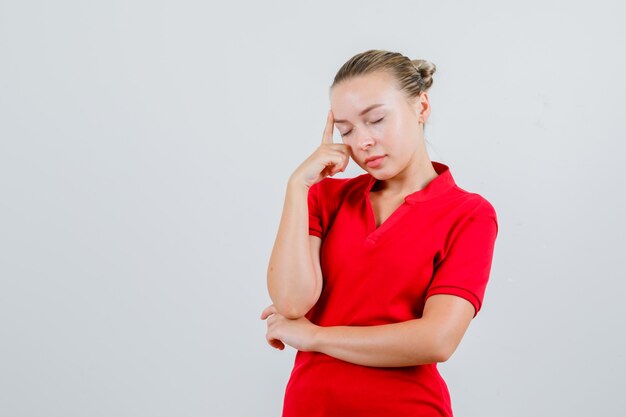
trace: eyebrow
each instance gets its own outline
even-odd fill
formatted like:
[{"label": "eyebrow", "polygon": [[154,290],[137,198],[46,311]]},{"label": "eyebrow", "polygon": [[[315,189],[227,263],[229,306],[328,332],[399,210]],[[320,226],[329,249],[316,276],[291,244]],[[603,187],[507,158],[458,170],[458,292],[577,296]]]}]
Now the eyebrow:
[{"label": "eyebrow", "polygon": [[[366,113],[373,109],[385,105],[381,103],[377,103],[379,104],[373,104],[369,106],[363,110],[359,113],[359,116],[363,116]],[[348,121],[344,120],[340,120],[336,119],[335,118],[334,123],[344,123]]]}]

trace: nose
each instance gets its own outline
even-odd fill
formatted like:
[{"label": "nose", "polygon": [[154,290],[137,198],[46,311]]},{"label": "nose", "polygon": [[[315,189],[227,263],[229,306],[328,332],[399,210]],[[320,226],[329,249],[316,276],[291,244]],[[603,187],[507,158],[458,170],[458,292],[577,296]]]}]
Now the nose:
[{"label": "nose", "polygon": [[372,137],[366,132],[365,131],[358,139],[358,145],[361,150],[365,150],[366,149],[374,144],[374,141]]}]

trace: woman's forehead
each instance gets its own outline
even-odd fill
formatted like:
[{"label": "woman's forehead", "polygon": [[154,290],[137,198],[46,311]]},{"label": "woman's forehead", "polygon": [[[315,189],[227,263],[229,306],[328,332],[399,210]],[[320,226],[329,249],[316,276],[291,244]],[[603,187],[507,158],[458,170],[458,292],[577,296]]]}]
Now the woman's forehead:
[{"label": "woman's forehead", "polygon": [[401,97],[392,80],[371,74],[357,77],[343,81],[332,89],[330,100],[334,112],[337,119],[341,119],[343,115],[340,113],[353,113],[356,115],[366,108],[375,104],[391,105]]},{"label": "woman's forehead", "polygon": [[332,88],[331,96],[339,96],[355,94],[365,95],[380,94],[385,94],[396,89],[395,81],[391,76],[386,73],[378,71],[374,73],[356,76],[343,80]]}]

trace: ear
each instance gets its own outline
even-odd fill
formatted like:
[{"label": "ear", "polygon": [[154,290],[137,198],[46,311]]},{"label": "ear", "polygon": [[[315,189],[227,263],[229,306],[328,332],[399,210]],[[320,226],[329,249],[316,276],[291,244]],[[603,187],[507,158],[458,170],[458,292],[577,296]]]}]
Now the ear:
[{"label": "ear", "polygon": [[420,123],[423,124],[427,121],[430,115],[431,110],[428,93],[423,91],[418,98],[416,102],[416,110],[418,117]]}]

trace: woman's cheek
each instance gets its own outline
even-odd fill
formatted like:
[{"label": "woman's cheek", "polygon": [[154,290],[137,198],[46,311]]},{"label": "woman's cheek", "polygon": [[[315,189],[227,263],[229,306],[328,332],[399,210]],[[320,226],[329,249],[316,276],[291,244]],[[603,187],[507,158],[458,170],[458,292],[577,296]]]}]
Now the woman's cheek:
[{"label": "woman's cheek", "polygon": [[383,119],[382,121],[378,123],[373,125],[374,130],[378,133],[385,133],[392,127],[393,123],[391,120]]},{"label": "woman's cheek", "polygon": [[387,142],[391,132],[388,126],[376,126],[373,131],[373,135],[376,139],[378,141]]}]

